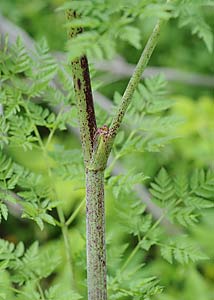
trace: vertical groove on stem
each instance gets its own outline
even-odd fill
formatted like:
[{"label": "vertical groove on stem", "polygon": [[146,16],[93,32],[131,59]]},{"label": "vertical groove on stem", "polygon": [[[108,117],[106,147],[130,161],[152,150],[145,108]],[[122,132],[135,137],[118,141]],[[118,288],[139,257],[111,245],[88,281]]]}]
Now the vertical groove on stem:
[{"label": "vertical groove on stem", "polygon": [[88,291],[88,300],[107,300],[106,281],[106,264],[105,229],[105,218],[104,195],[104,171],[86,170],[86,210],[87,218],[86,222],[87,230],[87,269]]}]

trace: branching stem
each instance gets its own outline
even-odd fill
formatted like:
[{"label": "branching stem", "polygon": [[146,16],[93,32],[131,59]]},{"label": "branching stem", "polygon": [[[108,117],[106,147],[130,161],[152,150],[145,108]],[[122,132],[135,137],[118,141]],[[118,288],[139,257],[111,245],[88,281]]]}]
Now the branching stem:
[{"label": "branching stem", "polygon": [[[105,230],[104,187],[104,169],[96,165],[97,159],[94,160],[95,164],[90,168],[94,153],[94,148],[95,138],[97,130],[95,114],[89,74],[88,64],[86,56],[83,56],[71,62],[73,79],[80,127],[80,133],[86,171],[86,221],[87,227],[86,231],[87,241],[87,270],[88,292],[88,300],[107,300],[106,273]],[[82,28],[71,28],[69,32],[69,37],[74,38],[78,34],[82,32]],[[76,17],[76,13],[69,10],[67,12],[67,17],[68,21]],[[69,224],[72,220],[72,216],[68,222]]]},{"label": "branching stem", "polygon": [[137,65],[124,93],[120,104],[119,105],[118,109],[113,119],[110,127],[110,131],[112,139],[114,139],[116,135],[117,134],[127,109],[132,99],[132,97],[141,79],[143,71],[144,71],[149,61],[157,43],[160,34],[161,28],[164,22],[163,20],[159,20],[154,28],[152,33],[149,38],[140,58]]},{"label": "branching stem", "polygon": [[159,20],[155,26],[149,38],[140,58],[133,74],[131,78],[123,95],[121,102],[118,107],[118,109],[114,117],[110,126],[108,136],[105,140],[101,139],[96,151],[92,158],[92,166],[99,166],[103,169],[105,169],[110,152],[111,152],[114,140],[120,128],[123,118],[132,99],[132,97],[141,79],[143,71],[144,71],[149,61],[157,43],[160,34],[161,28],[164,23],[164,20]]},{"label": "branching stem", "polygon": [[[104,172],[106,168],[108,158],[112,149],[112,146],[130,102],[140,80],[143,72],[147,65],[157,43],[163,21],[161,19],[156,25],[147,43],[134,72],[130,80],[123,96],[117,112],[112,121],[110,128],[107,132],[100,131],[99,139],[95,139],[97,131],[91,87],[87,60],[86,55],[71,61],[74,86],[76,96],[79,119],[81,139],[84,157],[86,172],[86,220],[87,228],[86,232],[87,240],[87,272],[88,294],[88,300],[107,300],[106,277],[105,228],[104,186]],[[69,32],[69,37],[74,38],[83,30],[80,28],[71,28]],[[76,13],[69,10],[67,12],[67,19],[69,21],[76,17]],[[131,255],[130,260],[138,250],[138,246]],[[127,260],[125,267],[129,262]]]}]

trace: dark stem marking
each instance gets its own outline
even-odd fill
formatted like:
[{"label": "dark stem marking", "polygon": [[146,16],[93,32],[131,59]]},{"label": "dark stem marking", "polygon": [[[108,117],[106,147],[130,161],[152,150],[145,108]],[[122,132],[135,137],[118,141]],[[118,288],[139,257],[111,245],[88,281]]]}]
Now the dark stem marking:
[{"label": "dark stem marking", "polygon": [[[89,165],[94,153],[94,146],[97,142],[97,128],[91,86],[87,57],[83,56],[71,62],[72,68],[74,86],[77,103],[78,114],[80,126],[80,132],[86,170],[86,222],[87,226],[86,230],[87,244],[87,274],[88,300],[107,300],[106,273],[106,257],[105,234],[105,218],[104,195],[104,171],[93,170],[89,170]],[[75,38],[77,34],[81,34],[82,30],[81,28],[75,28],[70,30],[69,35],[71,38]],[[76,13],[74,13],[69,10],[67,14],[68,21],[76,17]]]},{"label": "dark stem marking", "polygon": [[[155,27],[147,43],[126,89],[121,102],[109,128],[103,126],[97,130],[90,79],[87,58],[83,56],[72,61],[72,68],[74,85],[77,101],[77,106],[79,114],[80,131],[86,169],[86,212],[87,234],[87,272],[88,294],[88,300],[107,300],[106,277],[106,257],[105,234],[105,218],[104,195],[104,172],[112,146],[130,102],[140,80],[143,72],[146,67],[156,45],[160,32],[163,21],[159,21]],[[74,28],[70,30],[70,37],[75,37],[77,34],[82,32],[81,28]],[[76,14],[68,10],[68,20],[76,17]]]},{"label": "dark stem marking", "polygon": [[[86,165],[90,161],[93,149],[94,136],[97,129],[93,98],[91,86],[90,74],[88,64],[87,58],[84,54],[84,56],[77,58],[71,62],[74,86],[77,103],[78,115],[79,115],[80,131],[82,145],[85,163]],[[75,38],[77,35],[82,33],[82,28],[71,28],[69,31],[69,38]],[[76,13],[69,10],[67,12],[67,17],[68,21],[76,17]]]},{"label": "dark stem marking", "polygon": [[83,75],[84,83],[85,87],[84,92],[86,100],[86,107],[87,115],[88,125],[90,132],[90,136],[92,142],[96,131],[97,128],[95,115],[93,98],[92,93],[90,77],[89,73],[88,62],[86,56],[83,56],[81,59],[81,67],[83,71]]}]

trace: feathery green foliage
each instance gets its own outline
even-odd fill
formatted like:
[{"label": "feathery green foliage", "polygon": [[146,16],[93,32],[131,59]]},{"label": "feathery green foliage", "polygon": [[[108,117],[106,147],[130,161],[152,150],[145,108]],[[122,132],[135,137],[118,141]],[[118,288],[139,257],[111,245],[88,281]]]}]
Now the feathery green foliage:
[{"label": "feathery green foliage", "polygon": [[[6,220],[8,216],[8,209],[4,201],[18,203],[23,208],[22,217],[34,220],[40,228],[44,229],[44,222],[54,225],[58,224],[49,212],[61,203],[55,193],[55,188],[50,187],[48,177],[53,176],[67,180],[76,177],[76,181],[82,178],[83,170],[82,159],[78,150],[66,150],[63,146],[57,145],[49,151],[47,148],[56,130],[65,130],[67,121],[75,124],[71,117],[75,105],[73,101],[73,92],[69,91],[71,83],[66,68],[57,65],[48,53],[47,46],[44,42],[36,48],[36,53],[28,54],[19,38],[11,51],[7,50],[1,53],[1,58],[4,63],[1,68],[2,75],[1,100],[4,109],[1,142],[2,149],[0,162],[1,170],[1,217]],[[155,202],[166,210],[158,222],[154,221],[152,215],[146,212],[146,208],[135,194],[129,197],[134,185],[144,182],[148,177],[131,169],[126,175],[113,176],[108,181],[108,186],[113,192],[116,199],[115,206],[117,217],[124,233],[138,238],[137,250],[149,251],[150,247],[160,247],[160,253],[166,260],[172,263],[173,259],[181,263],[207,258],[189,241],[172,239],[167,242],[163,231],[158,225],[161,219],[168,216],[170,220],[183,226],[193,225],[197,222],[202,209],[212,207],[213,181],[213,175],[211,171],[207,172],[201,171],[195,172],[188,183],[185,177],[179,176],[172,180],[166,171],[162,169],[157,176],[151,190]],[[134,95],[133,101],[134,105],[130,107],[126,117],[126,121],[131,131],[123,130],[117,138],[114,148],[116,156],[110,169],[120,157],[136,151],[160,151],[165,144],[175,137],[169,131],[182,120],[170,114],[170,108],[174,102],[168,98],[166,82],[162,76],[146,79],[144,85],[140,84]],[[2,247],[8,253],[7,259],[2,251],[3,270],[8,270],[11,275],[11,282],[17,282],[23,287],[16,292],[28,299],[28,288],[37,299],[39,290],[35,283],[50,275],[56,267],[56,259],[47,264],[50,268],[40,270],[42,257],[38,255],[38,246],[36,242],[24,255],[24,247],[22,243],[16,246],[2,240]],[[110,299],[120,299],[128,297],[142,297],[146,299],[163,291],[156,278],[144,277],[144,268],[132,267],[124,267],[122,256],[129,247],[128,243],[120,249],[122,254],[113,252],[110,258],[109,282],[108,287]],[[28,150],[39,149],[46,160],[48,171],[43,174],[36,174],[13,161],[6,151],[8,147],[21,147],[24,151]],[[77,299],[82,299],[79,294],[71,290],[66,292],[64,296],[59,294],[59,287],[56,285],[43,292],[45,299],[63,299],[70,297]],[[43,141],[40,131],[40,127],[45,127],[49,131],[48,140]],[[62,90],[58,90],[50,81],[57,76],[62,86]],[[57,115],[51,111],[53,107],[63,102],[68,107],[62,107]],[[129,279],[134,275],[139,277],[141,272],[144,279],[133,282]],[[120,94],[115,94],[115,105],[121,100]],[[116,272],[112,269],[116,261],[120,271]],[[43,106],[43,101],[49,106]],[[52,258],[45,257],[45,261]],[[121,196],[126,201],[121,201]],[[25,273],[19,273],[24,269]],[[33,56],[37,57],[35,62]]]},{"label": "feathery green foliage", "polygon": [[[0,53],[0,102],[3,108],[0,121],[0,222],[7,221],[11,203],[20,206],[22,217],[35,222],[41,230],[46,231],[47,223],[61,229],[64,242],[67,269],[64,278],[69,274],[69,285],[61,278],[55,281],[57,268],[62,268],[63,255],[58,246],[47,250],[35,242],[26,250],[22,241],[15,245],[5,240],[0,240],[0,299],[35,299],[50,300],[81,299],[86,297],[85,271],[85,250],[82,246],[77,255],[69,245],[68,226],[80,210],[79,206],[70,218],[66,219],[62,210],[63,193],[59,194],[57,187],[58,181],[73,182],[77,189],[82,189],[84,167],[79,149],[69,149],[64,142],[60,145],[57,141],[57,133],[67,131],[67,124],[78,128],[75,95],[69,69],[66,65],[57,62],[49,52],[45,39],[35,46],[35,51],[27,52],[20,37],[10,49],[6,39]],[[139,84],[125,118],[124,126],[116,138],[113,148],[114,157],[107,169],[105,183],[108,191],[113,194],[114,212],[119,230],[126,239],[119,246],[111,236],[107,245],[108,255],[108,287],[109,299],[142,299],[149,300],[163,292],[161,277],[148,275],[146,268],[149,264],[147,256],[154,251],[161,255],[168,262],[185,264],[208,258],[188,235],[178,234],[171,238],[161,222],[170,222],[186,233],[188,229],[198,225],[205,209],[213,208],[214,177],[213,170],[197,170],[190,176],[179,173],[174,176],[162,168],[150,184],[152,199],[162,210],[160,217],[153,216],[133,188],[149,179],[145,174],[132,169],[124,174],[112,176],[112,171],[118,159],[133,153],[159,152],[175,138],[174,128],[184,121],[172,113],[173,100],[169,95],[165,79],[161,75],[150,78]],[[143,19],[157,17],[163,19],[178,18],[179,27],[187,26],[204,41],[209,51],[212,51],[213,40],[211,30],[203,18],[203,6],[213,6],[212,1],[181,0],[164,2],[135,0],[132,4],[125,0],[116,1],[92,1],[72,1],[61,8],[75,10],[78,17],[67,23],[65,27],[84,28],[83,32],[67,43],[69,59],[73,60],[84,54],[98,58],[110,58],[118,52],[117,45],[119,41],[127,42],[136,49],[141,49],[141,33],[138,25]],[[29,153],[38,152],[41,157],[43,166],[41,171],[30,170],[15,159],[11,153],[13,148]],[[116,91],[114,99],[116,108],[123,97]],[[79,234],[85,247],[85,237],[80,226]],[[105,113],[105,120],[109,126],[111,117]],[[99,111],[98,118],[103,124],[103,112]],[[75,272],[80,269],[77,278],[73,279],[73,267]]]},{"label": "feathery green foliage", "polygon": [[84,32],[68,42],[67,47],[69,51],[69,57],[72,61],[81,54],[86,54],[86,50],[88,55],[99,59],[104,58],[111,58],[117,51],[117,43],[122,40],[127,42],[131,45],[138,49],[141,47],[141,34],[137,22],[147,18],[156,17],[165,19],[174,18],[178,18],[179,27],[188,26],[193,34],[197,34],[199,38],[203,39],[210,53],[213,47],[213,37],[212,30],[206,22],[203,16],[203,8],[207,6],[213,6],[212,1],[198,1],[190,0],[164,1],[148,1],[136,0],[130,4],[128,1],[122,0],[116,3],[110,0],[105,2],[97,0],[89,1],[81,0],[83,1],[74,1],[65,3],[60,9],[64,10],[69,9],[76,11],[77,15],[81,17],[67,23],[65,27],[83,28]]},{"label": "feathery green foliage", "polygon": [[155,183],[151,183],[151,187],[150,191],[153,197],[154,201],[158,203],[158,205],[167,209],[170,207],[168,211],[170,219],[173,222],[179,223],[180,225],[188,227],[195,224],[198,220],[202,209],[206,208],[210,208],[214,205],[213,201],[214,185],[214,175],[212,170],[206,172],[203,170],[197,170],[191,175],[189,182],[184,174],[180,174],[172,180],[165,169],[161,169],[159,173],[155,179]]}]

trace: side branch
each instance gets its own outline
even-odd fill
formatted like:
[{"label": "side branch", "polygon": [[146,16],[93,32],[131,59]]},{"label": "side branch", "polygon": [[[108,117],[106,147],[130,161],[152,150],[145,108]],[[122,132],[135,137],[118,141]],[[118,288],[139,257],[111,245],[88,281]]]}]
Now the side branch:
[{"label": "side branch", "polygon": [[93,154],[90,167],[92,169],[97,169],[104,170],[106,167],[107,161],[111,151],[114,140],[118,132],[122,122],[123,118],[130,103],[133,95],[141,79],[143,71],[144,71],[148,63],[158,41],[162,25],[164,22],[163,20],[159,20],[153,30],[140,58],[132,76],[128,84],[118,108],[117,112],[113,118],[108,134],[104,139],[100,139],[100,141],[95,153]]},{"label": "side branch", "polygon": [[114,139],[119,129],[122,122],[123,118],[130,103],[133,95],[141,79],[142,74],[146,67],[154,50],[159,38],[161,27],[164,21],[163,20],[159,20],[154,28],[152,33],[145,47],[136,67],[132,76],[123,95],[122,99],[115,116],[114,117],[111,124],[110,129],[111,143]]},{"label": "side branch", "polygon": [[[83,56],[78,58],[71,62],[74,86],[77,103],[78,115],[80,126],[80,134],[85,163],[87,164],[90,160],[92,154],[93,148],[94,135],[97,129],[93,98],[91,86],[91,83],[89,71],[87,57]],[[69,38],[74,38],[78,34],[82,32],[82,28],[73,28],[75,29],[70,29],[69,34]],[[67,12],[67,17],[68,21],[76,17],[76,13],[69,10]]]}]

